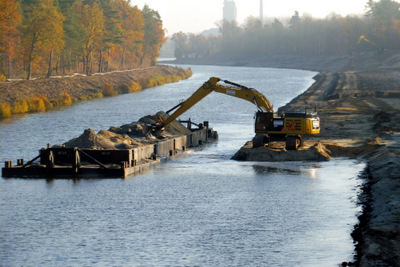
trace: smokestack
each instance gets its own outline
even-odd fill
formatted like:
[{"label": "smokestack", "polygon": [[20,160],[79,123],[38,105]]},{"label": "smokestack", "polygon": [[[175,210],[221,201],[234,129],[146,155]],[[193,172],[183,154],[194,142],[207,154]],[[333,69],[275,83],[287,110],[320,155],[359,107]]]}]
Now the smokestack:
[{"label": "smokestack", "polygon": [[262,26],[263,24],[263,20],[264,16],[263,11],[263,0],[260,0],[260,19]]}]

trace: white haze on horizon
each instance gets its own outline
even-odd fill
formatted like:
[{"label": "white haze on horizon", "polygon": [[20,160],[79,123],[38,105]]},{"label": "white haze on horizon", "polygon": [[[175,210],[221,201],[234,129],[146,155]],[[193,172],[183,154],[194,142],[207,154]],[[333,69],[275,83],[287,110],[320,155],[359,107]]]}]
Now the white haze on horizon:
[{"label": "white haze on horizon", "polygon": [[[167,30],[167,36],[180,31],[198,33],[204,30],[216,27],[216,23],[222,20],[223,0],[203,0],[199,1],[187,0],[132,0],[130,5],[137,5],[141,10],[145,3],[151,8],[158,11],[163,21],[164,26]],[[264,8],[263,12],[265,18],[286,18],[291,17],[297,10],[300,15],[308,14],[314,17],[323,18],[333,13],[344,16],[349,15],[361,15],[365,13],[365,6],[369,0],[273,0],[264,0]],[[244,23],[246,18],[250,16],[259,17],[260,0],[235,0],[237,8],[237,20],[239,25]]]}]

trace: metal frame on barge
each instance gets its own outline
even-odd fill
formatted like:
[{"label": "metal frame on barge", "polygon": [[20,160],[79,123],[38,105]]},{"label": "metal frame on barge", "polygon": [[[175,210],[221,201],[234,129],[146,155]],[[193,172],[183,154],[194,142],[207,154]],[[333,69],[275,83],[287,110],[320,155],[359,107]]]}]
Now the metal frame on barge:
[{"label": "metal frame on barge", "polygon": [[[208,122],[198,125],[198,129],[191,129],[192,124],[197,125],[190,121],[186,121],[190,134],[178,136],[150,144],[128,149],[116,150],[98,150],[81,148],[49,147],[40,149],[38,156],[26,163],[21,159],[17,159],[17,165],[13,165],[12,161],[6,161],[5,165],[2,169],[2,176],[5,178],[45,178],[49,179],[62,178],[125,178],[142,173],[155,164],[159,164],[162,160],[173,159],[183,155],[189,150],[200,146],[210,141],[218,138],[218,133],[208,126]],[[38,159],[40,163],[35,163]]]}]

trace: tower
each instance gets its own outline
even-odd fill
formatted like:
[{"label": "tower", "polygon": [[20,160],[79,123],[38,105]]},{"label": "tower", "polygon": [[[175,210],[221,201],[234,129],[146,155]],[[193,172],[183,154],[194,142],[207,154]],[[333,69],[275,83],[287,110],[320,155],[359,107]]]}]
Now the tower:
[{"label": "tower", "polygon": [[262,26],[263,24],[264,15],[263,12],[264,8],[263,7],[263,0],[260,0],[260,19]]},{"label": "tower", "polygon": [[223,13],[223,20],[226,20],[230,22],[236,22],[237,16],[237,12],[236,5],[234,1],[235,0],[224,0]]}]

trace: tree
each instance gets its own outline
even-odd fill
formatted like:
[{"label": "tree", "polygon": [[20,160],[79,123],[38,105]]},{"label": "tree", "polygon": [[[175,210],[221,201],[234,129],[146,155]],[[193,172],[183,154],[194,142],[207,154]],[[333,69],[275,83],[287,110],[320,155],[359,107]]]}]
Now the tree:
[{"label": "tree", "polygon": [[141,60],[142,65],[145,57],[149,58],[151,65],[155,65],[157,58],[158,58],[160,49],[162,44],[166,43],[165,35],[165,31],[163,28],[163,23],[159,14],[157,11],[150,9],[146,4],[142,10],[144,21],[144,35],[143,54]]},{"label": "tree", "polygon": [[7,76],[10,76],[10,63],[17,55],[17,48],[19,41],[19,32],[16,27],[21,23],[22,20],[21,15],[18,10],[18,3],[14,0],[0,0],[0,64],[0,74],[3,69],[8,71]]},{"label": "tree", "polygon": [[374,2],[373,0],[369,0],[367,4],[367,8],[366,17],[373,19],[373,33],[375,36],[377,42],[388,47],[396,47],[400,39],[400,31],[399,27],[400,21],[400,3],[392,0],[381,0],[378,2]]},{"label": "tree", "polygon": [[261,36],[263,28],[261,21],[257,18],[251,16],[246,19],[244,27],[246,34],[247,38],[247,42],[245,45],[248,54],[253,56],[259,54],[262,50]]},{"label": "tree", "polygon": [[92,53],[95,49],[99,48],[103,40],[104,32],[105,28],[104,23],[104,17],[103,12],[100,8],[98,4],[95,2],[91,5],[80,2],[76,2],[74,8],[79,17],[79,23],[83,30],[84,35],[83,36],[82,45],[83,45],[82,49],[84,61],[84,67],[83,65],[84,72],[89,76],[92,72]]},{"label": "tree", "polygon": [[110,50],[115,47],[121,45],[123,41],[123,34],[121,28],[122,23],[120,14],[116,6],[118,1],[110,0],[99,0],[99,4],[103,12],[105,20],[104,27],[105,25],[105,31],[104,36],[102,42],[99,46],[99,53],[98,72],[103,72],[104,69],[107,70],[109,69],[110,59]]},{"label": "tree", "polygon": [[22,42],[25,53],[26,62],[28,66],[27,73],[27,80],[31,79],[32,73],[32,66],[40,61],[45,54],[49,54],[49,68],[51,68],[53,51],[60,52],[64,44],[63,38],[64,34],[63,26],[64,16],[59,12],[57,7],[53,5],[53,0],[38,0],[37,3],[27,15],[27,17],[22,28],[23,36],[23,42]]},{"label": "tree", "polygon": [[143,33],[144,21],[143,16],[141,12],[137,7],[138,6],[131,7],[127,1],[121,0],[115,0],[116,9],[119,11],[119,15],[121,19],[120,29],[122,34],[122,41],[120,45],[120,67],[123,68],[126,64],[126,60],[128,56],[131,59],[130,64],[132,67],[133,63],[139,62],[141,55],[142,57],[143,49],[144,31]]},{"label": "tree", "polygon": [[187,55],[187,51],[188,51],[187,47],[188,35],[182,32],[177,32],[179,33],[174,33],[171,38],[172,41],[174,42],[175,46],[174,56],[178,59],[185,58]]},{"label": "tree", "polygon": [[78,62],[81,55],[81,49],[83,46],[82,41],[84,38],[84,32],[83,28],[79,25],[79,18],[78,14],[74,10],[74,4],[77,0],[58,0],[60,9],[62,13],[66,19],[63,25],[65,33],[64,37],[65,45],[61,55],[60,62],[60,67],[63,74],[68,70],[77,68]]},{"label": "tree", "polygon": [[236,21],[232,21],[224,20],[220,23],[216,25],[219,27],[219,31],[222,35],[222,46],[221,50],[225,52],[226,53],[235,53],[242,48],[240,48],[240,41],[242,34],[242,29],[238,26]]}]

